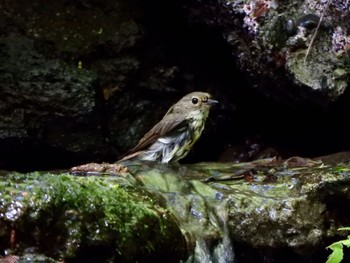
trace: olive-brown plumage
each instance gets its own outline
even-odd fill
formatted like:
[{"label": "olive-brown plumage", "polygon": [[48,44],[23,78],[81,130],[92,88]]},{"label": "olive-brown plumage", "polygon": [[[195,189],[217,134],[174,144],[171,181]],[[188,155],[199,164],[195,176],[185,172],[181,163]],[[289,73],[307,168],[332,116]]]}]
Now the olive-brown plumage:
[{"label": "olive-brown plumage", "polygon": [[217,101],[212,99],[210,94],[203,92],[192,92],[181,99],[169,109],[161,121],[159,122],[148,132],[144,136],[135,147],[128,152],[121,160],[126,160],[136,158],[140,160],[157,161],[164,163],[177,161],[185,157],[200,136],[204,128],[205,122],[208,116],[210,108],[212,105],[217,103]]}]

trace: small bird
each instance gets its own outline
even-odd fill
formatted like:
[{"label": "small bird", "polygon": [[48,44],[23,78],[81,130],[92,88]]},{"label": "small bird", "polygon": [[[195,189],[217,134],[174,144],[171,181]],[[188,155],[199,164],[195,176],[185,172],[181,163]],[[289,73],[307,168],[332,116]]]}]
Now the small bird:
[{"label": "small bird", "polygon": [[182,98],[168,110],[163,119],[159,122],[148,132],[144,136],[135,147],[128,152],[120,161],[134,159],[149,161],[157,161],[161,163],[177,162],[188,154],[193,145],[199,138],[204,128],[211,106],[219,102],[213,99],[209,93],[201,92],[192,92]]}]

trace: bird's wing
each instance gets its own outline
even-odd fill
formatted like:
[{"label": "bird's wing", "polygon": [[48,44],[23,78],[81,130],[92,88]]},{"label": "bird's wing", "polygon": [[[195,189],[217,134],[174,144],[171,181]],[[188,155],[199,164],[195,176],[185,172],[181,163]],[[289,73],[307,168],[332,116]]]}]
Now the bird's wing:
[{"label": "bird's wing", "polygon": [[188,122],[183,114],[169,114],[171,115],[167,115],[148,132],[144,135],[144,136],[135,147],[130,150],[126,155],[128,155],[144,150],[149,146],[153,144],[157,139],[171,133],[180,128],[183,127],[187,126]]}]

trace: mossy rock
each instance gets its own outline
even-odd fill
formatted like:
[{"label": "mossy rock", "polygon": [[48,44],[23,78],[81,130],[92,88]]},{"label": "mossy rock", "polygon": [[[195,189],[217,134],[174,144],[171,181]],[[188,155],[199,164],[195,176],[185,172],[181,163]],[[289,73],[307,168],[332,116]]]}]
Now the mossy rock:
[{"label": "mossy rock", "polygon": [[186,253],[186,242],[174,218],[167,210],[160,206],[149,196],[126,185],[120,177],[78,177],[65,174],[36,173],[24,174],[13,174],[1,177],[0,186],[0,243],[0,247],[3,251],[10,249],[11,254],[22,255],[30,249],[36,253],[67,262],[151,262],[157,259],[166,258],[178,262]]}]

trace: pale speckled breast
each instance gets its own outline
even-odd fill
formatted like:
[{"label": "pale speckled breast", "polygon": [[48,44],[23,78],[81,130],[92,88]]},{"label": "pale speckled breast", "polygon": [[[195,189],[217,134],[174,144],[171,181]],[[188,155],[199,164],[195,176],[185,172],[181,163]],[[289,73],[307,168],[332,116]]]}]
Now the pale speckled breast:
[{"label": "pale speckled breast", "polygon": [[195,111],[188,117],[192,119],[192,120],[189,124],[189,126],[192,131],[192,139],[193,143],[192,144],[198,140],[204,128],[206,119],[207,119],[208,115],[208,111],[202,111],[198,110],[196,111]]},{"label": "pale speckled breast", "polygon": [[176,135],[163,137],[159,138],[151,147],[139,157],[144,160],[159,161],[163,163],[167,163],[171,161],[177,161],[183,158],[188,154],[191,149],[193,145],[200,137],[205,125],[205,121],[209,113],[198,110],[193,112],[188,116],[189,122],[188,127],[181,132],[177,133]]}]

